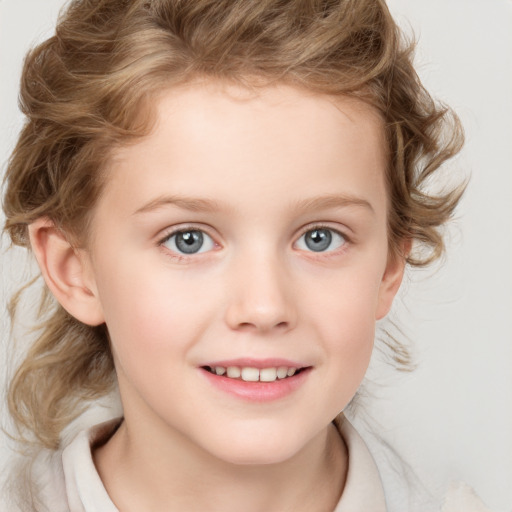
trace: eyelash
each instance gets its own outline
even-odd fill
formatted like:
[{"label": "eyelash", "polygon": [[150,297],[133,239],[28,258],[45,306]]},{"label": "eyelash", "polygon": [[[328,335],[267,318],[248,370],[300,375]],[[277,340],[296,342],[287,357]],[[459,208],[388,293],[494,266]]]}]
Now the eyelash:
[{"label": "eyelash", "polygon": [[211,239],[214,247],[218,247],[220,245],[214,241],[214,237],[208,233],[208,231],[204,227],[200,227],[191,225],[190,226],[186,226],[175,229],[169,230],[157,243],[158,246],[166,250],[167,254],[179,261],[183,261],[197,254],[201,254],[203,252],[210,252],[206,251],[188,254],[182,253],[165,247],[163,245],[173,238],[181,233],[195,232],[199,232]]},{"label": "eyelash", "polygon": [[[168,254],[179,261],[183,261],[203,252],[210,252],[211,249],[194,253],[186,254],[164,247],[164,244],[180,233],[195,232],[199,232],[205,235],[211,239],[214,247],[219,247],[219,244],[215,242],[214,237],[209,234],[208,231],[201,227],[191,225],[172,230],[165,234],[157,243],[158,246],[166,249]],[[316,258],[337,255],[346,250],[346,246],[351,243],[350,238],[343,232],[322,223],[308,226],[303,229],[300,235],[293,244],[295,246],[306,234],[316,230],[325,230],[340,236],[344,241],[341,247],[333,250],[323,251],[304,250],[304,252],[310,253],[310,256]]]},{"label": "eyelash", "polygon": [[351,243],[351,240],[344,232],[325,224],[320,223],[318,224],[310,225],[305,227],[302,231],[300,235],[294,245],[300,240],[308,233],[318,230],[325,230],[335,234],[341,237],[344,241],[341,247],[332,250],[324,251],[315,251],[311,250],[307,251],[310,255],[310,257],[321,258],[338,255],[343,252],[347,249],[347,245]]}]

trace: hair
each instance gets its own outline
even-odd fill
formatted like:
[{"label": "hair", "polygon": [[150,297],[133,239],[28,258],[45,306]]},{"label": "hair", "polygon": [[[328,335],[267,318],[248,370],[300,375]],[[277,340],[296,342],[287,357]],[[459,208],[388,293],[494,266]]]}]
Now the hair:
[{"label": "hair", "polygon": [[[288,84],[322,94],[357,98],[374,107],[384,121],[389,154],[387,180],[390,208],[388,214],[390,254],[397,254],[403,240],[413,241],[420,250],[406,255],[409,265],[424,266],[439,258],[444,249],[441,227],[451,218],[462,193],[462,185],[436,194],[426,191],[441,165],[460,150],[463,137],[458,117],[447,107],[434,101],[422,85],[413,67],[413,44],[401,34],[382,0],[127,0],[73,0],[59,18],[55,35],[32,50],[26,57],[21,83],[20,106],[27,119],[7,167],[3,206],[6,217],[5,228],[14,244],[30,249],[27,225],[44,216],[64,231],[75,244],[83,244],[92,211],[108,176],[108,163],[112,150],[150,132],[154,116],[152,99],[164,90],[203,78],[257,88],[278,84]],[[81,403],[102,397],[114,387],[115,373],[106,326],[89,327],[72,318],[47,292],[40,314],[39,335],[14,375],[8,393],[9,410],[20,433],[29,433],[37,444],[56,450],[63,428],[82,411]]]}]

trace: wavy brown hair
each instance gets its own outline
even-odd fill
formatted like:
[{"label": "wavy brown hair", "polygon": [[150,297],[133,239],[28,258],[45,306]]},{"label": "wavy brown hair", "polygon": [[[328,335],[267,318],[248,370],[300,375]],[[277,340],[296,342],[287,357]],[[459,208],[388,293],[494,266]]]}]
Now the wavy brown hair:
[{"label": "wavy brown hair", "polygon": [[[59,19],[55,35],[29,52],[22,75],[20,105],[27,119],[7,168],[3,206],[7,219],[5,227],[13,243],[29,248],[27,225],[41,217],[48,217],[78,244],[85,242],[89,218],[102,189],[112,149],[150,132],[153,116],[151,100],[162,90],[203,77],[258,88],[281,82],[323,94],[358,97],[374,107],[384,120],[390,156],[387,177],[390,202],[389,217],[390,253],[397,253],[400,241],[408,238],[427,250],[411,252],[407,262],[416,266],[426,265],[440,256],[444,247],[440,228],[452,215],[462,192],[460,187],[437,195],[426,193],[426,186],[441,165],[461,149],[462,131],[457,117],[446,107],[435,102],[421,84],[412,65],[413,47],[400,33],[383,0],[109,0],[73,0]],[[88,327],[73,319],[50,297],[42,307],[39,335],[11,381],[8,397],[10,411],[21,433],[32,433],[40,445],[56,449],[62,429],[80,412],[84,400],[104,396],[115,384],[114,369],[106,327]]]}]

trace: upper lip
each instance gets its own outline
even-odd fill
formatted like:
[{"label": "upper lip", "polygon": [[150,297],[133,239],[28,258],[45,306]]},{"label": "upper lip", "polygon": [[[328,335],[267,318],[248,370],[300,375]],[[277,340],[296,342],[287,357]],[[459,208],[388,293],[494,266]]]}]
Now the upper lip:
[{"label": "upper lip", "polygon": [[301,368],[308,367],[309,365],[283,358],[266,358],[262,359],[250,358],[235,358],[237,359],[223,360],[219,360],[208,362],[200,366],[219,367],[242,367],[240,368],[248,367],[260,369],[276,367]]}]

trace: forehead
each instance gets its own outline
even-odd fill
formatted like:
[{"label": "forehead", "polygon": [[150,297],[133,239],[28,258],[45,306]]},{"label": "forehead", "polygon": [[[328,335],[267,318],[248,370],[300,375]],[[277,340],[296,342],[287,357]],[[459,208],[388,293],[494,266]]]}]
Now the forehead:
[{"label": "forehead", "polygon": [[236,206],[250,203],[271,205],[273,200],[299,201],[308,196],[332,194],[334,182],[338,183],[339,192],[349,196],[366,195],[379,209],[385,201],[384,170],[387,164],[383,123],[376,111],[366,104],[353,98],[328,96],[286,85],[252,89],[210,81],[172,88],[163,92],[155,102],[156,122],[151,133],[144,138],[115,152],[108,170],[104,196],[124,196],[123,207],[136,208],[137,200],[141,206],[162,194],[179,194],[226,201]]},{"label": "forehead", "polygon": [[[307,89],[281,84],[251,89],[219,81],[208,80],[175,87],[160,94],[156,100],[157,122],[153,135],[169,136],[173,139],[186,138],[192,143],[200,141],[190,139],[190,134],[194,132],[196,140],[203,136],[202,144],[208,141],[213,145],[225,143],[232,139],[244,137],[276,149],[299,151],[303,149],[329,147],[334,150],[351,131],[351,136],[365,135],[368,147],[375,143],[379,150],[384,149],[384,123],[378,111],[366,103],[353,97],[319,94]],[[154,143],[157,138],[152,136]]]}]

